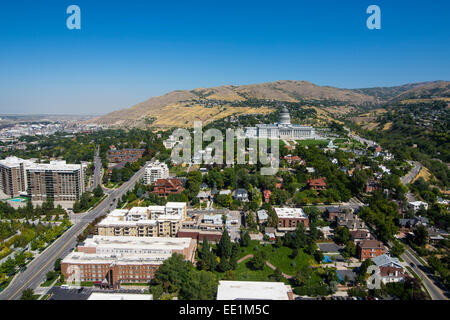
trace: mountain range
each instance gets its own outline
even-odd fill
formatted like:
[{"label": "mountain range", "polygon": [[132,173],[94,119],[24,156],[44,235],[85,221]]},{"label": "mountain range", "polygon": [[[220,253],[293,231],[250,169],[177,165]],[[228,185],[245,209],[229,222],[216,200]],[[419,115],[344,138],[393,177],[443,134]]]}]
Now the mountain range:
[{"label": "mountain range", "polygon": [[233,115],[250,114],[263,114],[273,112],[277,102],[290,102],[304,104],[315,102],[326,102],[327,107],[335,105],[335,109],[341,108],[345,113],[345,107],[374,106],[411,99],[419,99],[439,97],[450,97],[450,81],[436,81],[406,84],[400,86],[351,89],[344,89],[328,86],[319,86],[307,81],[282,80],[268,83],[235,86],[229,85],[207,88],[199,88],[192,90],[176,90],[161,96],[151,98],[130,108],[119,110],[93,119],[88,122],[105,125],[125,128],[136,127],[152,127],[157,128],[180,127],[191,127],[193,121],[199,120],[209,122]]}]

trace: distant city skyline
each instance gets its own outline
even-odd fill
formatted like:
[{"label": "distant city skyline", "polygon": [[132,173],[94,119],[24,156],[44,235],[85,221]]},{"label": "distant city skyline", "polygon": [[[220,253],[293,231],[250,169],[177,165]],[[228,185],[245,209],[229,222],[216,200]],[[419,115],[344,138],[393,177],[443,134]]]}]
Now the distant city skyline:
[{"label": "distant city skyline", "polygon": [[[0,114],[63,114],[98,115],[125,108],[174,90],[187,90],[224,85],[242,85],[284,80],[306,80],[318,85],[326,85],[342,88],[359,88],[401,85],[408,83],[450,79],[450,30],[447,19],[450,6],[449,1],[347,1],[343,2],[329,1],[233,1],[222,2],[200,1],[173,1],[169,2],[149,1],[37,1],[17,0],[0,4]],[[66,8],[74,3],[81,8],[81,30],[68,30],[66,26]],[[377,4],[381,9],[381,30],[370,30],[366,28],[367,6]]]}]

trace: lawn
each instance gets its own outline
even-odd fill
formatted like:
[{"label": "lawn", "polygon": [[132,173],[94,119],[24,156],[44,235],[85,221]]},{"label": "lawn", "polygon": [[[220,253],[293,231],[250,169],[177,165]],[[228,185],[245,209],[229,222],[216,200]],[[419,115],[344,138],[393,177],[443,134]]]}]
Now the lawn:
[{"label": "lawn", "polygon": [[[314,263],[314,259],[309,255],[303,252],[302,250],[298,250],[298,255],[294,260],[289,257],[292,253],[292,249],[287,247],[283,247],[279,248],[274,251],[272,245],[268,244],[265,246],[261,245],[257,240],[252,240],[248,247],[242,247],[240,252],[238,258],[239,259],[249,254],[253,254],[257,252],[254,248],[258,245],[258,250],[263,250],[266,254],[270,263],[288,275],[294,275],[303,267],[309,266]],[[295,261],[295,266],[292,266],[292,261]],[[244,264],[247,260],[240,264]]]},{"label": "lawn", "polygon": [[328,140],[319,140],[311,139],[307,139],[305,140],[296,140],[297,144],[298,144],[302,146],[315,146],[313,145],[322,146],[327,146],[329,142]]},{"label": "lawn", "polygon": [[253,270],[249,268],[247,264],[248,264],[249,259],[237,265],[235,272],[236,278],[236,280],[241,281],[269,281],[268,277],[274,273],[274,271],[266,265],[264,267],[262,270]]}]

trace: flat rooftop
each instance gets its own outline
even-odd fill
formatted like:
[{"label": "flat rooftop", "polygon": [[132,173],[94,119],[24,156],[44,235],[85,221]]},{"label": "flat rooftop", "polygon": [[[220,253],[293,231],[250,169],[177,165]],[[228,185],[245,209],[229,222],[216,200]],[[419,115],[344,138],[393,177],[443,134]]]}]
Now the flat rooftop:
[{"label": "flat rooftop", "polygon": [[249,281],[219,281],[219,284],[217,294],[217,300],[245,300],[249,299],[256,300],[289,300],[288,292],[291,292],[290,287],[282,282],[271,282]]},{"label": "flat rooftop", "polygon": [[188,238],[158,237],[147,237],[125,236],[102,236],[96,235],[91,238],[87,238],[84,242],[83,247],[109,248],[124,249],[134,249],[175,250],[181,250],[184,248],[189,247],[192,240],[194,239]]},{"label": "flat rooftop", "polygon": [[93,292],[89,297],[87,300],[153,300],[153,296],[150,294],[142,294],[120,293],[109,293],[97,292]]},{"label": "flat rooftop", "polygon": [[307,216],[301,208],[274,208],[275,211],[279,219],[280,218],[300,218],[305,219],[308,217]]}]

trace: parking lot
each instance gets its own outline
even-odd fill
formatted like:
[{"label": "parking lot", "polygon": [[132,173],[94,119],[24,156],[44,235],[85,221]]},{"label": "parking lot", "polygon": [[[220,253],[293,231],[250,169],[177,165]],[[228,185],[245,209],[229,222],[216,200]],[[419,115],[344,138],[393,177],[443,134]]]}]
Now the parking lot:
[{"label": "parking lot", "polygon": [[334,243],[317,243],[317,245],[322,252],[327,253],[339,253],[342,251],[343,247],[338,245]]}]

